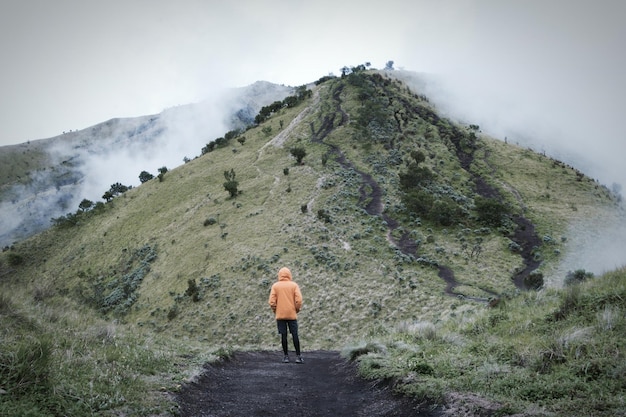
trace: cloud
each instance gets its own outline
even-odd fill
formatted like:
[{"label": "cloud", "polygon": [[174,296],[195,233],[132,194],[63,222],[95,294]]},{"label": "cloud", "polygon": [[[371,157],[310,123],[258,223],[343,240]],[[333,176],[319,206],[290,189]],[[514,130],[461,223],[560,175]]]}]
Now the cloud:
[{"label": "cloud", "polygon": [[[626,150],[626,140],[620,120],[626,109],[622,95],[626,88],[626,57],[618,52],[626,35],[626,27],[622,23],[626,17],[626,2],[610,1],[594,4],[583,2],[571,2],[565,7],[554,2],[472,2],[473,6],[466,9],[466,23],[446,45],[440,45],[442,53],[449,54],[426,69],[437,81],[427,86],[428,92],[443,111],[479,125],[489,133],[527,145],[573,164],[590,176],[609,186],[615,182],[626,186],[626,171],[619,160]],[[407,65],[413,69],[419,69],[419,56],[408,56]]]},{"label": "cloud", "polygon": [[7,191],[0,205],[0,245],[4,246],[50,227],[50,220],[76,212],[81,201],[86,199],[96,202],[103,200],[102,195],[116,183],[134,187],[140,185],[139,174],[144,170],[156,176],[162,166],[172,169],[199,155],[205,145],[231,130],[243,127],[242,122],[236,115],[241,109],[248,117],[254,117],[262,106],[283,98],[293,91],[289,87],[260,82],[244,88],[216,90],[213,96],[197,103],[169,108],[157,114],[132,118],[116,118],[79,131],[68,132],[44,142],[51,161],[45,169],[29,173],[28,185],[17,184]]},{"label": "cloud", "polygon": [[[483,131],[544,152],[573,165],[609,187],[615,182],[626,189],[626,173],[622,160],[626,146],[621,120],[626,108],[621,95],[626,89],[626,57],[621,52],[626,35],[626,3],[620,0],[558,2],[475,0],[413,1],[389,0],[382,4],[328,1],[248,0],[233,2],[186,0],[174,3],[141,0],[100,2],[31,0],[22,2],[3,2],[0,6],[0,47],[3,51],[0,85],[4,95],[0,99],[0,144],[19,143],[91,126],[114,117],[130,117],[159,113],[164,109],[212,98],[223,87],[245,86],[261,79],[295,86],[310,82],[344,67],[368,62],[381,69],[387,60],[395,60],[396,67],[428,74],[430,82],[423,88],[440,109],[452,116],[480,125]],[[184,154],[198,148],[193,123],[140,164],[148,171],[178,163]],[[84,185],[97,199],[112,180],[134,182],[139,172],[125,172],[124,167],[142,151],[134,148],[89,160],[90,166],[115,167],[124,178],[102,176]]]}]

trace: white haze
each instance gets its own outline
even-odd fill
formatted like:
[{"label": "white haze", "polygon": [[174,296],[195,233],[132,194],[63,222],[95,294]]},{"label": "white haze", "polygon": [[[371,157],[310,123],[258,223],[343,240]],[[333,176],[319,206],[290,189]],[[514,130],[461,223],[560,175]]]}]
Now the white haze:
[{"label": "white haze", "polygon": [[244,111],[248,117],[254,116],[261,106],[282,99],[293,91],[290,87],[258,82],[242,89],[226,89],[201,102],[167,109],[156,115],[110,120],[79,131],[68,132],[47,141],[47,150],[52,160],[48,169],[30,173],[28,185],[19,184],[12,187],[0,203],[0,245],[4,246],[49,227],[52,219],[76,212],[81,201],[87,199],[95,203],[103,200],[103,195],[115,182],[134,187],[140,185],[139,174],[144,170],[157,177],[160,168],[165,167],[170,170],[200,155],[204,146],[219,137],[223,137],[227,131],[242,127],[242,121],[234,115],[239,111]]}]

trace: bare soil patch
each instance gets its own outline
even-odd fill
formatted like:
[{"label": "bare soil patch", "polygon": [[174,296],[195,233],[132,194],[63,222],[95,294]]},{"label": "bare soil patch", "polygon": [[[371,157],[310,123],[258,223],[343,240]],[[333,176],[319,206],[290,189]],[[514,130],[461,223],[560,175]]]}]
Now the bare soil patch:
[{"label": "bare soil patch", "polygon": [[289,364],[282,363],[282,352],[263,352],[238,352],[228,359],[205,365],[205,371],[196,381],[185,386],[177,397],[181,417],[268,416],[371,416],[426,417],[441,416],[439,412],[429,411],[426,405],[407,397],[394,394],[387,383],[379,381],[375,382],[365,380],[357,376],[356,365],[343,358],[336,351],[319,351],[303,352],[305,364],[295,364],[293,355]]}]

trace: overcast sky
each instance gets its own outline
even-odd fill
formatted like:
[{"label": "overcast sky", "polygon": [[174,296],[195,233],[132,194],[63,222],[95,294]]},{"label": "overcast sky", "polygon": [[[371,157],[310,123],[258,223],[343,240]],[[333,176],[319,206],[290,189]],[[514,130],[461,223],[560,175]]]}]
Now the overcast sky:
[{"label": "overcast sky", "polygon": [[213,97],[220,88],[245,86],[260,79],[293,86],[310,82],[341,68],[368,62],[381,69],[389,59],[399,68],[439,75],[443,84],[433,91],[442,107],[497,135],[524,138],[540,150],[571,157],[590,175],[606,183],[621,182],[626,189],[626,169],[622,168],[626,145],[623,129],[625,82],[626,1],[620,0],[517,0],[390,0],[382,1],[214,0],[107,0],[1,0],[0,5],[0,146],[55,136],[69,130],[82,129],[114,117],[128,117],[158,113],[165,108]]}]

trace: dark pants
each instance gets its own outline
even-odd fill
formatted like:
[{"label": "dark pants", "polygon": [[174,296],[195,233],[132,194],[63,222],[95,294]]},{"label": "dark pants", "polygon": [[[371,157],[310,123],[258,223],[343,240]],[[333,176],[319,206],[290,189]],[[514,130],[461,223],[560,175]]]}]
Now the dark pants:
[{"label": "dark pants", "polygon": [[287,328],[292,336],[294,346],[296,353],[296,355],[300,356],[300,344],[298,334],[298,325],[297,320],[277,320],[277,324],[278,332],[281,336],[281,342],[284,355],[288,355],[288,349]]}]

